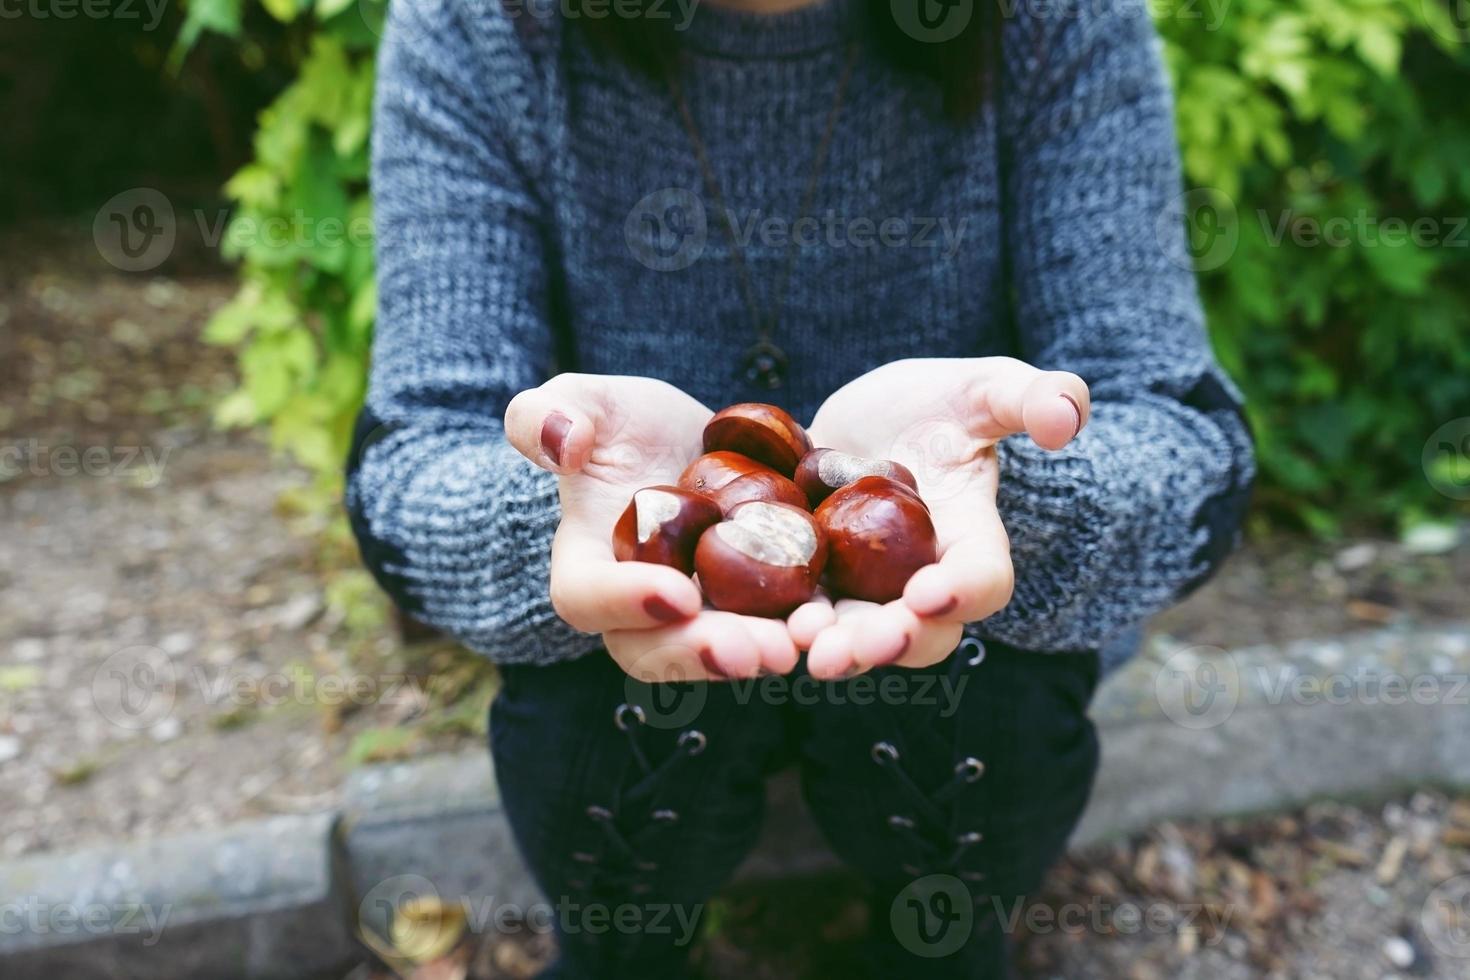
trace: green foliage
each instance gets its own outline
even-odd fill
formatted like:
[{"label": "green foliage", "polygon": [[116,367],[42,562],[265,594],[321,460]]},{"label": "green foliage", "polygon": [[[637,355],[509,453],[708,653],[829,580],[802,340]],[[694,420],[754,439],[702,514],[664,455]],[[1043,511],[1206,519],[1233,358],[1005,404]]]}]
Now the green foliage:
[{"label": "green foliage", "polygon": [[1223,363],[1247,394],[1262,467],[1257,509],[1270,518],[1299,521],[1318,533],[1335,533],[1343,522],[1410,523],[1450,511],[1451,501],[1435,492],[1420,465],[1424,443],[1440,424],[1470,412],[1470,106],[1465,99],[1470,39],[1451,22],[1447,7],[1418,0],[1206,0],[1195,19],[1179,10],[1161,10],[1158,19],[1177,93],[1177,115],[1188,181],[1210,191],[1213,207],[1188,208],[1215,345]]},{"label": "green foliage", "polygon": [[[1175,0],[1153,5],[1176,86],[1179,129],[1191,193],[1189,209],[1213,336],[1222,362],[1246,391],[1261,455],[1259,510],[1266,517],[1333,534],[1343,522],[1410,523],[1450,509],[1421,472],[1424,440],[1443,422],[1470,412],[1470,228],[1470,103],[1465,97],[1470,41],[1436,0]],[[207,339],[238,348],[242,387],[218,409],[225,425],[268,425],[275,443],[321,475],[321,488],[333,493],[362,391],[375,301],[365,177],[374,49],[384,12],[377,0],[259,0],[263,12],[296,32],[297,78],[260,117],[253,160],[226,185],[236,207],[224,248],[243,268],[240,295],[208,325]],[[177,58],[207,32],[249,41],[248,0],[190,0]]]},{"label": "green foliage", "polygon": [[[234,175],[225,188],[235,207],[221,247],[225,257],[240,262],[242,282],[238,295],[206,326],[206,341],[238,348],[241,384],[217,409],[217,421],[228,426],[268,425],[273,443],[319,475],[319,490],[331,497],[336,494],[353,422],[363,399],[375,304],[370,200],[367,194],[368,142],[374,73],[373,57],[386,6],[377,0],[260,0],[264,13],[290,27],[297,59],[295,79],[258,118],[253,161]],[[175,54],[181,60],[204,31],[226,35],[246,42],[247,0],[191,0]]]}]

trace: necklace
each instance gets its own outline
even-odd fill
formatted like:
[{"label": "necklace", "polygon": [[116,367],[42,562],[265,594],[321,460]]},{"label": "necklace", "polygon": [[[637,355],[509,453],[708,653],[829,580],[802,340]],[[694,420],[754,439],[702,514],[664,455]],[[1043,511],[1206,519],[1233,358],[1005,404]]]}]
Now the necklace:
[{"label": "necklace", "polygon": [[[700,166],[707,193],[713,202],[731,244],[731,258],[736,270],[744,300],[752,320],[756,341],[744,354],[739,375],[752,385],[769,390],[779,389],[785,383],[789,358],[774,340],[788,283],[798,255],[798,235],[789,236],[785,265],[779,273],[772,291],[770,305],[763,308],[757,297],[744,250],[723,195],[720,182],[713,169],[706,145],[695,122],[680,81],[676,65],[671,64],[666,74],[667,83]],[[855,42],[849,45],[842,73],[838,81],[802,199],[799,214],[793,229],[803,223],[809,215],[818,182],[825,164],[848,84],[857,60],[858,46]]]}]

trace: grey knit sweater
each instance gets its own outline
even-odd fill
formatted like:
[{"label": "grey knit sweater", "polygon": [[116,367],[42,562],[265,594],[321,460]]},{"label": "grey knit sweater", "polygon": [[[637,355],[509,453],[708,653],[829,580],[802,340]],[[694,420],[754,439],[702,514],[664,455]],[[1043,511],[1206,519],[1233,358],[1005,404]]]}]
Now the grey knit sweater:
[{"label": "grey knit sweater", "polygon": [[608,57],[557,15],[508,15],[497,0],[398,2],[380,56],[373,173],[378,239],[379,310],[370,390],[349,469],[348,508],[368,566],[406,611],[502,663],[543,663],[580,656],[599,644],[560,621],[548,601],[548,551],[559,516],[555,480],[519,456],[504,439],[501,420],[508,399],[559,370],[656,376],[715,408],[742,400],[775,401],[808,422],[826,395],[857,375],[897,358],[1004,354],[1082,375],[1093,389],[1092,423],[1067,450],[1046,454],[1023,436],[1003,442],[1001,510],[1012,539],[1017,582],[1011,605],[972,631],[1030,650],[1123,649],[1117,639],[1201,580],[1228,550],[1252,475],[1251,446],[1234,391],[1211,357],[1181,225],[1170,207],[1181,190],[1170,99],[1155,36],[1141,1],[1021,5],[1004,23],[1002,96],[962,125],[944,120],[935,83],[900,73],[861,45],[807,225],[792,228],[852,36],[863,35],[857,0],[833,0],[789,14],[758,16],[699,6],[682,34],[684,90],[745,246],[756,288],[764,299],[789,254],[783,227],[803,235],[776,339],[790,356],[789,382],[775,394],[751,387],[736,368],[754,335],[723,231],[668,88]]}]

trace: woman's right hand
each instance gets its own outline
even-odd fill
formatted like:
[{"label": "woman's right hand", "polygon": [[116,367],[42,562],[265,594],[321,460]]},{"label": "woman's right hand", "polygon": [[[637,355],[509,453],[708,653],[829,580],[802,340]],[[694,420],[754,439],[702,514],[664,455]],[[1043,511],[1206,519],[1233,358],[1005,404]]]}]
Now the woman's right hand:
[{"label": "woman's right hand", "polygon": [[671,567],[615,560],[611,543],[612,528],[637,489],[656,484],[674,484],[685,466],[702,452],[702,431],[713,413],[698,401],[665,382],[640,377],[563,374],[516,396],[506,409],[505,424],[508,440],[533,463],[558,475],[562,517],[553,542],[550,581],[551,601],[561,619],[580,631],[603,634],[604,645],[626,673],[647,683],[749,677],[763,671],[787,674],[795,666],[798,654],[784,622],[703,609],[701,592],[691,579]]}]

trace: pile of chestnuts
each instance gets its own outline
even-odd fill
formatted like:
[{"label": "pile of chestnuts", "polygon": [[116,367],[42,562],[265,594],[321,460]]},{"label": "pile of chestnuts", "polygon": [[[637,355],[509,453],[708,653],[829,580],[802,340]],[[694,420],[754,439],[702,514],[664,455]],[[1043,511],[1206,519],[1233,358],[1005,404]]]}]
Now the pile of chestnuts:
[{"label": "pile of chestnuts", "polygon": [[718,609],[754,616],[783,617],[812,597],[820,583],[833,596],[884,602],[899,598],[912,572],[936,560],[936,536],[927,505],[920,499],[913,474],[901,464],[814,447],[803,427],[778,406],[743,402],[715,414],[703,432],[704,453],[683,471],[676,486],[652,486],[637,491],[613,530],[615,558],[664,564],[696,577],[708,602]]}]

